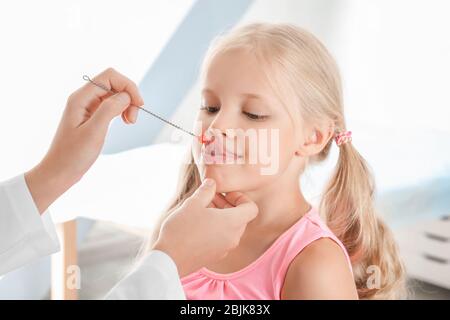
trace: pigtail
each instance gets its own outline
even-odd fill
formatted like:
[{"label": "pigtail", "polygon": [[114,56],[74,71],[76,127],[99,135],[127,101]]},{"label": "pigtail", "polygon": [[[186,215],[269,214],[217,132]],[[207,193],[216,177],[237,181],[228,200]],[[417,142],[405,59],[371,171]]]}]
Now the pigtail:
[{"label": "pigtail", "polygon": [[334,172],[327,185],[320,204],[320,211],[324,216],[330,228],[346,247],[351,260],[359,298],[364,299],[396,299],[405,297],[405,269],[399,258],[398,250],[392,234],[380,217],[376,213],[374,206],[374,198],[375,184],[367,163],[350,142],[340,145],[339,158]]}]

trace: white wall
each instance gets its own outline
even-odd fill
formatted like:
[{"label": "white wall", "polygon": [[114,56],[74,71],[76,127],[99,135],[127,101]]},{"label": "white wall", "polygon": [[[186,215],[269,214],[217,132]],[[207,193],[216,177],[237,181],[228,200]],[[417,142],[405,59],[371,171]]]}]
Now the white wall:
[{"label": "white wall", "polygon": [[188,0],[156,1],[124,1],[90,1],[84,0],[73,2],[50,0],[37,1],[25,0],[0,2],[0,90],[1,94],[0,107],[0,181],[28,169],[39,161],[46,152],[58,123],[68,95],[85,83],[82,79],[83,74],[94,75],[108,67],[114,67],[138,83],[191,6],[194,1]]}]

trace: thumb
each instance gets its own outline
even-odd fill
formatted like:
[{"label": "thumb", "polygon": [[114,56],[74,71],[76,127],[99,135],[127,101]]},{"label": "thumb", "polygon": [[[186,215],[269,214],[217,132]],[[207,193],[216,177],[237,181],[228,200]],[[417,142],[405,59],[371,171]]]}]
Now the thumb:
[{"label": "thumb", "polygon": [[195,192],[191,197],[192,200],[197,201],[199,202],[202,207],[206,207],[212,202],[215,195],[216,188],[216,184],[214,180],[209,178],[208,178],[204,180],[202,184]]},{"label": "thumb", "polygon": [[112,119],[119,115],[130,105],[131,99],[128,93],[124,92],[119,92],[107,98],[103,101],[101,103],[95,112],[92,118],[93,122],[94,122],[98,125],[108,126]]}]

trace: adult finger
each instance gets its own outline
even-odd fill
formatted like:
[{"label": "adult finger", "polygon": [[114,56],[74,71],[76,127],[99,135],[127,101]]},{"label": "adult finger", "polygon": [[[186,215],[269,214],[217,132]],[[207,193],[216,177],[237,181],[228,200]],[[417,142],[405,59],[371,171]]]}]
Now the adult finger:
[{"label": "adult finger", "polygon": [[217,192],[213,200],[214,206],[217,208],[223,209],[226,208],[230,208],[234,206],[226,200],[224,195],[218,193]]},{"label": "adult finger", "polygon": [[96,110],[89,122],[89,126],[93,126],[101,128],[108,127],[112,119],[119,115],[129,106],[130,100],[130,96],[125,92],[121,92],[116,94],[105,99]]},{"label": "adult finger", "polygon": [[100,100],[109,94],[108,90],[116,93],[124,91],[130,96],[131,100],[130,106],[140,106],[144,104],[144,102],[135,83],[122,74],[111,68],[109,68],[104,71],[92,79],[92,81],[102,86],[103,88],[98,87],[92,83],[88,82],[80,89],[75,92],[72,98],[85,102],[81,104],[87,105]]},{"label": "adult finger", "polygon": [[205,208],[209,206],[211,202],[212,202],[215,195],[216,185],[215,181],[209,178],[204,180],[201,186],[196,190],[192,196],[187,199],[190,201],[198,201],[201,206]]},{"label": "adult finger", "polygon": [[221,209],[221,212],[228,215],[233,219],[239,223],[243,223],[245,224],[251,221],[257,216],[258,212],[258,207],[249,197],[244,194],[240,192],[231,192],[225,197],[229,203],[235,206],[230,208]]}]

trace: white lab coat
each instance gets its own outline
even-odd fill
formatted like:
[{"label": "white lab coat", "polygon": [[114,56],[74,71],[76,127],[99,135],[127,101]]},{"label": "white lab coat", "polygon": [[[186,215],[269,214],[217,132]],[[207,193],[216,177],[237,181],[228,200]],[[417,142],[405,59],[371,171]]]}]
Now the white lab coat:
[{"label": "white lab coat", "polygon": [[[0,276],[44,256],[57,252],[60,248],[54,225],[51,219],[49,212],[45,212],[40,216],[25,181],[24,175],[20,175],[0,184]],[[179,279],[176,265],[168,255],[160,251],[151,251],[132,272],[116,285],[107,296],[107,299],[186,299]]]}]

